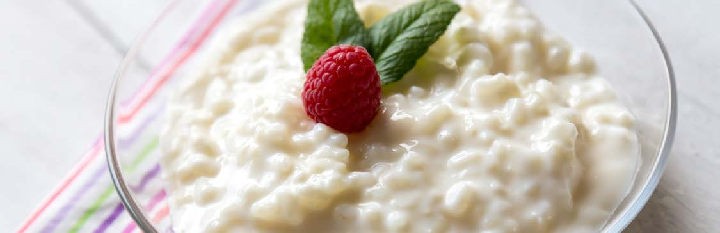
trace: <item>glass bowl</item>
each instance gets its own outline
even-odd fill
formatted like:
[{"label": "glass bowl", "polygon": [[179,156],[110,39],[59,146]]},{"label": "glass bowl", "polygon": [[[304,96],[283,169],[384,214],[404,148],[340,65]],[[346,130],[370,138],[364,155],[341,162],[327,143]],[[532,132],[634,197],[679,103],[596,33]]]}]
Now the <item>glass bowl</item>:
[{"label": "glass bowl", "polygon": [[[245,14],[271,1],[267,0],[220,0],[204,1],[174,0],[160,15],[132,46],[117,72],[109,94],[105,119],[105,138],[107,158],[111,175],[118,193],[126,209],[141,230],[148,232],[171,231],[168,209],[164,202],[165,193],[157,175],[159,157],[157,143],[162,121],[157,119],[161,112],[168,93],[184,75],[197,57],[201,57],[206,43],[228,20]],[[584,49],[595,57],[600,73],[612,83],[621,99],[639,119],[637,126],[642,147],[641,163],[634,182],[627,195],[603,228],[603,232],[620,232],[631,222],[648,200],[658,183],[668,157],[674,133],[677,107],[675,85],[672,68],[662,41],[648,19],[634,2],[627,0],[552,0],[540,1],[522,0],[547,27],[569,40],[574,46]],[[137,172],[137,162],[144,159],[154,160],[147,173]]]}]

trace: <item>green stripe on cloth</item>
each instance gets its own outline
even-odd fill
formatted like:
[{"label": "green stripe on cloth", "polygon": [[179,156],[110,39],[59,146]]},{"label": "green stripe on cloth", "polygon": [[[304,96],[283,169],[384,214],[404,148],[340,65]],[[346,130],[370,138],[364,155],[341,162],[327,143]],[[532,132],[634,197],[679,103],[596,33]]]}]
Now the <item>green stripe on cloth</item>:
[{"label": "green stripe on cloth", "polygon": [[[90,218],[107,200],[112,195],[114,190],[114,186],[110,185],[93,203],[93,204],[86,209],[83,214],[68,232],[71,233],[75,233],[79,231],[83,226]],[[157,148],[159,140],[156,136],[150,143],[146,145],[142,152],[138,155],[128,168],[127,172],[134,172],[145,159],[149,157],[150,152]]]}]

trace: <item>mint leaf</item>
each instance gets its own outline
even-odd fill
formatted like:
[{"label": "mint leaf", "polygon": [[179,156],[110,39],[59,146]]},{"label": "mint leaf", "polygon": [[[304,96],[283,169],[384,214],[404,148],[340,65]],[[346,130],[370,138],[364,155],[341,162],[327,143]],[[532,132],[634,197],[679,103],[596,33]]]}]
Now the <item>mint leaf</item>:
[{"label": "mint leaf", "polygon": [[454,17],[462,8],[450,0],[426,0],[405,7],[387,16],[372,26],[369,31],[372,42],[370,52],[374,60],[383,85],[398,81],[409,71],[414,67],[418,59],[426,53],[431,45],[435,43],[444,33]]},{"label": "mint leaf", "polygon": [[305,71],[309,70],[317,59],[328,49],[333,46],[340,44],[348,44],[359,45],[367,48],[370,43],[370,38],[362,20],[361,20],[356,11],[352,0],[310,0],[308,6],[304,32],[301,47],[301,55]]}]

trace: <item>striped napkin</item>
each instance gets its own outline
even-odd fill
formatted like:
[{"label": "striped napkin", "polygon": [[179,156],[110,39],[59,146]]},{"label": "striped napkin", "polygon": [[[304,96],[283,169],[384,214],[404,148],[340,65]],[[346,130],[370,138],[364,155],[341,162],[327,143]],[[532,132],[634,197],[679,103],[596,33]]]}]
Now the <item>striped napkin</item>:
[{"label": "striped napkin", "polygon": [[[162,111],[162,100],[153,99],[159,90],[176,71],[200,46],[239,0],[211,0],[202,14],[163,62],[153,70],[150,76],[136,93],[129,99],[121,103],[122,109],[118,116],[118,123],[134,126],[122,128],[133,128],[118,135],[118,147],[129,148],[134,152],[121,159],[126,179],[135,186],[131,187],[147,214],[160,230],[172,231],[166,197],[159,175],[158,152],[158,130],[147,127],[155,122]],[[120,201],[110,178],[106,163],[103,137],[99,136],[91,148],[53,191],[21,225],[16,232],[140,232]],[[259,1],[245,0],[246,3]]]}]

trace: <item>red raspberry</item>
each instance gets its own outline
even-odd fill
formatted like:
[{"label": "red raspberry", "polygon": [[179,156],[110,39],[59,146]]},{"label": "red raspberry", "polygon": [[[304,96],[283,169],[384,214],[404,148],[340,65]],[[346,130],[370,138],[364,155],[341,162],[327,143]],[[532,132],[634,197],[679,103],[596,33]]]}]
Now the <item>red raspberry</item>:
[{"label": "red raspberry", "polygon": [[319,123],[325,124],[339,131],[346,133],[358,132],[364,129],[378,113],[381,95],[380,81],[379,76],[373,61],[366,49],[360,46],[338,45],[330,48],[313,64],[312,68],[308,71],[302,94],[303,102],[306,114]]}]

